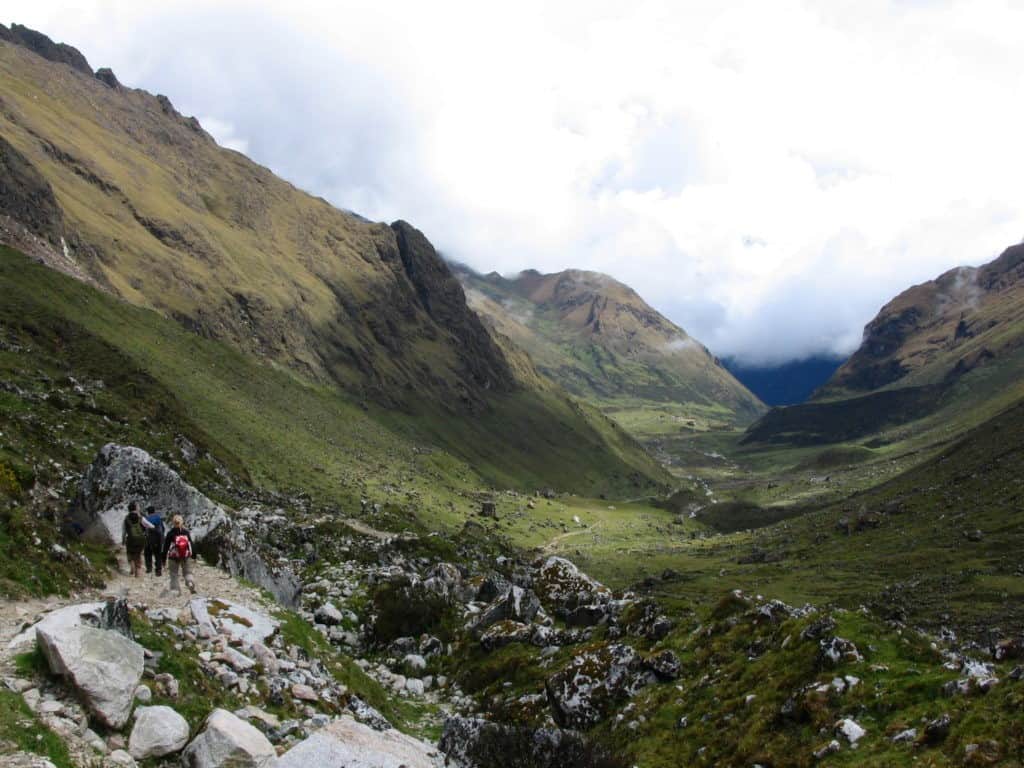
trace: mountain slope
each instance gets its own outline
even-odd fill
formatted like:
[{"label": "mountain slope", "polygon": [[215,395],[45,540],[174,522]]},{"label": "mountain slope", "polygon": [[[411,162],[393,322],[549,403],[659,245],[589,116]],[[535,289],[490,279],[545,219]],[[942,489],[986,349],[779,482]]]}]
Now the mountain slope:
[{"label": "mountain slope", "polygon": [[67,49],[21,34],[19,39],[0,39],[0,241],[132,304],[155,311],[200,336],[229,344],[244,354],[285,369],[309,386],[322,387],[377,414],[388,426],[480,462],[484,476],[506,485],[548,484],[580,491],[590,479],[609,486],[664,481],[668,477],[631,439],[593,411],[575,406],[559,388],[541,382],[520,351],[500,348],[465,301],[462,288],[424,235],[406,222],[372,223],[302,192],[240,154],[219,147],[194,119],[182,117],[165,97],[123,87],[110,72],[92,75],[87,67],[67,63]]},{"label": "mountain slope", "polygon": [[[72,268],[118,296],[169,315],[204,335],[220,338],[321,379],[331,379],[384,401],[402,401],[411,389],[442,400],[479,406],[482,391],[511,391],[516,385],[504,357],[465,305],[461,290],[424,237],[402,221],[390,227],[365,221],[298,190],[238,153],[220,148],[193,119],[181,117],[166,98],[105,83],[75,67],[48,61],[19,45],[0,43],[0,79],[3,95],[0,124],[7,157],[18,154],[46,183],[36,196],[52,198],[63,220],[29,228],[55,246],[52,263]],[[18,211],[7,207],[4,212],[18,219]]]},{"label": "mountain slope", "polygon": [[954,269],[929,282],[908,289],[886,305],[866,327],[862,345],[806,405],[773,410],[749,430],[747,442],[820,443],[871,438],[879,444],[911,439],[923,443],[949,439],[951,434],[970,428],[1024,397],[1024,246],[1017,244],[983,267]]},{"label": "mountain slope", "polygon": [[[574,270],[545,275],[529,270],[510,280],[493,273],[482,276],[463,266],[453,268],[465,287],[468,302],[495,330],[528,351],[541,372],[581,398],[600,404],[605,410],[629,424],[631,416],[645,409],[678,408],[670,420],[675,430],[693,418],[722,423],[748,423],[763,411],[763,406],[702,345],[650,307],[631,288],[604,274]],[[645,436],[645,426],[633,423],[636,435]]]}]

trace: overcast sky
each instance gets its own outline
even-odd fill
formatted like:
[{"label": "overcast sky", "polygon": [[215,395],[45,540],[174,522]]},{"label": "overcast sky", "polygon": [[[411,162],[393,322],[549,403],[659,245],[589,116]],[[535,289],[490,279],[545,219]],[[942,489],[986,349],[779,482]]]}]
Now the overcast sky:
[{"label": "overcast sky", "polygon": [[125,84],[167,94],[184,114],[194,114],[222,144],[241,150],[297,185],[375,220],[407,219],[423,230],[443,253],[483,271],[594,269],[614,275],[720,355],[767,363],[856,348],[863,326],[894,293],[958,264],[981,264],[1024,236],[1024,70],[1020,58],[1024,2],[877,0],[710,2],[357,2],[61,2],[5,0],[5,15],[79,47],[95,67],[110,66]]}]

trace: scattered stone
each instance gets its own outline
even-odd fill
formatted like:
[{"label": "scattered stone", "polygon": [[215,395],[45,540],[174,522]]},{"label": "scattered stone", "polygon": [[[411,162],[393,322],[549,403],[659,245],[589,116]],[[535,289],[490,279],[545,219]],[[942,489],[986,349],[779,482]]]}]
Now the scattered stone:
[{"label": "scattered stone", "polygon": [[843,735],[851,745],[855,745],[858,741],[866,735],[866,730],[852,719],[847,718],[841,720],[836,724],[835,729],[837,735]]},{"label": "scattered stone", "polygon": [[315,702],[319,700],[319,696],[313,688],[308,685],[302,684],[294,684],[291,688],[292,697],[302,701]]},{"label": "scattered stone", "polygon": [[152,757],[159,757],[178,752],[186,746],[189,736],[189,726],[186,720],[172,708],[165,706],[139,707],[136,713],[136,719],[130,735],[128,751],[134,759],[140,760]]},{"label": "scattered stone", "polygon": [[[256,728],[223,709],[215,709],[208,717],[202,731],[187,747],[182,755],[182,763],[185,768],[273,768],[277,763],[276,751],[268,739]],[[318,763],[312,762],[306,768]]]},{"label": "scattered stone", "polygon": [[938,744],[945,740],[949,733],[952,722],[952,718],[947,712],[942,715],[930,721],[925,725],[924,730],[921,736],[921,742],[928,745],[933,745]]},{"label": "scattered stone", "polygon": [[840,743],[834,739],[827,744],[812,753],[814,759],[819,761],[827,757],[840,751],[841,747]]},{"label": "scattered stone", "polygon": [[313,615],[316,622],[328,626],[333,626],[341,624],[343,620],[343,616],[339,609],[332,603],[328,602],[320,606]]}]

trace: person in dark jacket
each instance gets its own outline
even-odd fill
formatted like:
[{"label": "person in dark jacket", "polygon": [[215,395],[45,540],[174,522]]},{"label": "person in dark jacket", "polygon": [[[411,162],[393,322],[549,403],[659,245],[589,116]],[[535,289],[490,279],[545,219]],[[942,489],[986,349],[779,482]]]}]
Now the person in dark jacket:
[{"label": "person in dark jacket", "polygon": [[145,568],[148,575],[155,568],[156,577],[161,577],[164,562],[163,555],[163,543],[165,527],[162,517],[156,510],[154,506],[150,505],[146,509],[145,519],[151,527],[147,527],[147,540],[144,552]]},{"label": "person in dark jacket", "polygon": [[141,575],[141,557],[147,541],[147,532],[141,516],[138,510],[138,504],[133,501],[129,503],[128,512],[124,520],[122,528],[122,544],[125,546],[130,575],[137,578]]},{"label": "person in dark jacket", "polygon": [[170,577],[170,590],[181,594],[179,579],[180,572],[190,592],[195,594],[196,590],[191,568],[191,562],[196,556],[190,531],[185,528],[183,519],[181,515],[175,515],[172,519],[172,528],[167,532],[163,547],[163,555],[168,565]]}]

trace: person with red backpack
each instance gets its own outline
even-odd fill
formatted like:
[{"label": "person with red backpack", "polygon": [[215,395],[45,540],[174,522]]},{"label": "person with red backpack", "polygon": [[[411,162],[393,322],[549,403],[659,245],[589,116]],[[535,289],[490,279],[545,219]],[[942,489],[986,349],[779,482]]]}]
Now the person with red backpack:
[{"label": "person with red backpack", "polygon": [[191,570],[191,562],[196,556],[190,532],[184,525],[184,521],[181,515],[175,515],[172,519],[172,527],[167,533],[164,541],[163,554],[169,567],[170,581],[170,590],[181,594],[179,579],[179,569],[190,592],[195,595],[196,589]]}]

